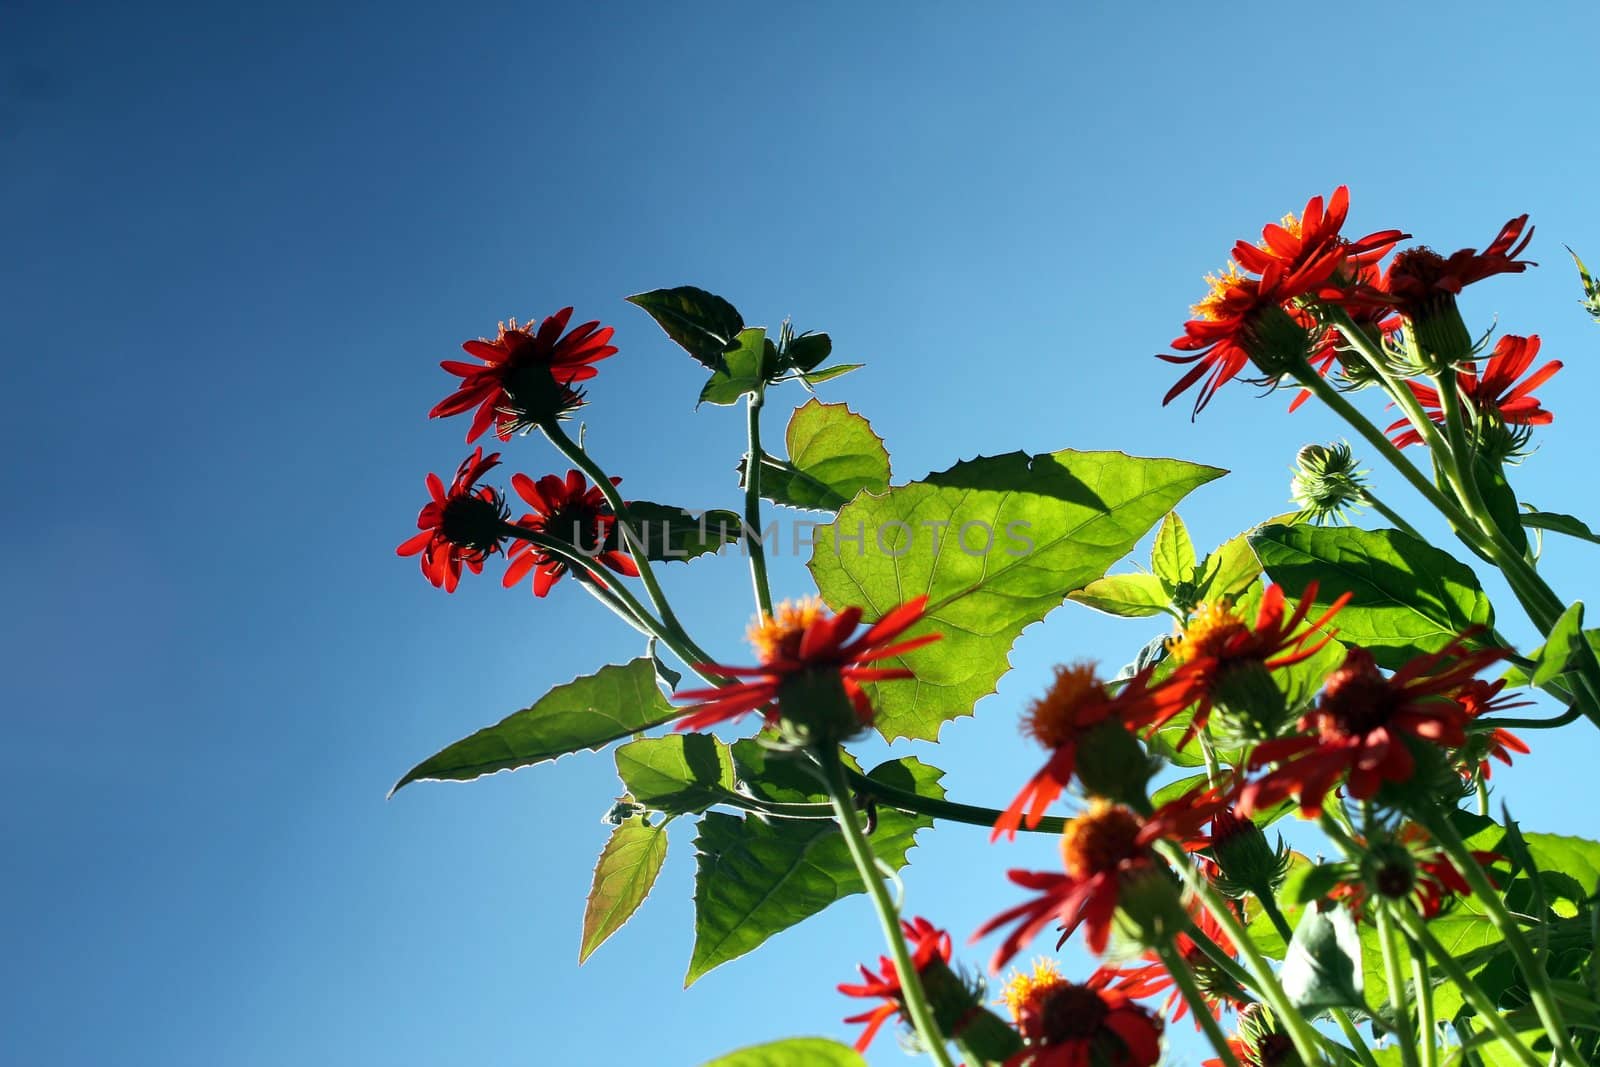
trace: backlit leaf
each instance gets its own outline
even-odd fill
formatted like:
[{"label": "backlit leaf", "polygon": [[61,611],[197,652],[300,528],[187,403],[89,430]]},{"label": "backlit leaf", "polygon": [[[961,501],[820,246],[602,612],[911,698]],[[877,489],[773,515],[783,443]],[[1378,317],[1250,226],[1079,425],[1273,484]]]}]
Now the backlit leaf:
[{"label": "backlit leaf", "polygon": [[579,961],[580,965],[606,940],[629,919],[650,892],[665,859],[668,840],[664,825],[649,825],[641,817],[633,817],[616,826],[602,851],[596,866],[584,913]]}]

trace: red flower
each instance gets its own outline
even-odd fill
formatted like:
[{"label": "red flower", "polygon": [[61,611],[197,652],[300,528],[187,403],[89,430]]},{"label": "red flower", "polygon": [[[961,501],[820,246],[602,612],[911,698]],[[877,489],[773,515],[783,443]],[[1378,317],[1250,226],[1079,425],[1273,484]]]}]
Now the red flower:
[{"label": "red flower", "polygon": [[1247,278],[1232,263],[1219,275],[1207,275],[1210,293],[1191,309],[1195,317],[1184,324],[1184,335],[1171,342],[1171,347],[1189,355],[1158,354],[1158,358],[1173,364],[1193,364],[1165,395],[1164,406],[1202,379],[1206,377],[1193,410],[1197,416],[1221,386],[1234,379],[1252,360],[1251,348],[1258,343],[1259,325],[1265,315],[1281,311],[1281,305],[1296,294],[1290,291],[1281,272],[1275,266],[1261,279]]},{"label": "red flower", "polygon": [[1264,592],[1253,627],[1247,624],[1228,601],[1209,601],[1199,606],[1171,646],[1171,656],[1181,664],[1167,681],[1183,698],[1172,702],[1151,723],[1157,730],[1189,704],[1198,702],[1192,721],[1179,742],[1180,748],[1206,727],[1219,688],[1232,672],[1249,668],[1274,670],[1302,662],[1319,652],[1333,637],[1333,631],[1319,636],[1319,632],[1350,600],[1348,592],[1335,600],[1326,612],[1302,628],[1315,601],[1318,585],[1310,582],[1294,612],[1285,619],[1285,596],[1281,586],[1271,585]]},{"label": "red flower", "polygon": [[[581,472],[573,468],[564,479],[549,474],[536,481],[523,474],[512,475],[511,486],[534,511],[519,518],[516,526],[536,531],[574,547],[581,554],[598,560],[615,572],[633,578],[639,573],[630,555],[612,548],[617,521],[599,486],[590,486]],[[533,593],[543,598],[568,569],[568,563],[526,541],[518,541],[508,550],[509,564],[502,583],[509,588],[519,583],[530,571],[534,572]],[[610,482],[616,486],[622,479],[613,477]],[[603,582],[591,571],[591,576],[603,586]]]},{"label": "red flower", "polygon": [[1041,959],[1031,974],[1014,974],[1001,995],[1028,1047],[1005,1061],[1004,1067],[1152,1067],[1160,1059],[1163,1024],[1160,1019],[1119,992],[1104,988],[1105,980],[1097,975],[1081,985],[1065,980],[1053,962]]},{"label": "red flower", "polygon": [[[1169,991],[1162,1010],[1174,1021],[1182,1019],[1188,1010],[1188,1005],[1159,956],[1153,951],[1147,951],[1142,958],[1145,962],[1136,966],[1101,967],[1090,980],[1101,981],[1117,992],[1134,999],[1151,997]],[[1245,1002],[1236,987],[1231,991],[1226,987],[1232,983],[1219,973],[1214,962],[1187,933],[1179,932],[1175,938],[1175,948],[1201,981],[1205,998],[1213,1016],[1220,1019],[1230,1005]],[[1236,955],[1236,948],[1207,908],[1196,906],[1191,909],[1191,916],[1200,930],[1230,956]],[[1199,1030],[1202,1024],[1196,1018],[1195,1025]]]},{"label": "red flower", "polygon": [[830,616],[818,598],[780,604],[774,616],[759,618],[749,630],[749,638],[762,661],[756,668],[701,663],[697,668],[727,677],[751,679],[712,688],[679,692],[678,698],[700,702],[684,710],[694,712],[677,723],[678,730],[700,730],[764,707],[768,725],[779,723],[784,683],[816,671],[837,672],[863,726],[871,722],[873,711],[860,683],[914,677],[908,669],[872,667],[867,665],[904,654],[940,639],[942,634],[926,634],[898,642],[894,640],[923,618],[928,598],[922,595],[895,608],[852,639],[863,612],[858,606]]},{"label": "red flower", "polygon": [[596,376],[594,363],[618,352],[609,342],[614,328],[599,328],[598,320],[586,323],[561,336],[574,310],[569,306],[544,319],[537,331],[518,325],[515,319],[500,326],[497,338],[464,341],[462,349],[485,362],[481,365],[452,360],[443,361],[440,367],[462,379],[455,392],[434,406],[429,417],[447,417],[477,408],[465,440],[472,442],[494,424],[501,439],[582,404],[582,396],[570,385]]},{"label": "red flower", "polygon": [[1213,814],[1218,800],[1209,793],[1190,794],[1162,808],[1146,821],[1129,808],[1094,797],[1088,810],[1067,823],[1060,842],[1064,873],[1011,869],[1006,876],[1014,883],[1039,895],[992,918],[973,935],[975,940],[1007,924],[1016,923],[991,960],[991,970],[998,971],[1033,937],[1053,921],[1063,924],[1063,942],[1081,925],[1085,930],[1087,947],[1096,954],[1104,953],[1123,887],[1148,873],[1159,873],[1159,861],[1150,847],[1158,840],[1170,838],[1187,843]]},{"label": "red flower", "polygon": [[1467,710],[1452,695],[1479,670],[1504,656],[1502,648],[1468,651],[1460,637],[1439,652],[1416,658],[1389,677],[1384,677],[1367,651],[1352,647],[1342,667],[1328,679],[1317,707],[1299,720],[1300,735],[1263,742],[1251,754],[1248,765],[1251,770],[1276,762],[1279,767],[1241,789],[1237,808],[1245,816],[1270,807],[1289,796],[1296,797],[1303,813],[1311,818],[1319,814],[1326,794],[1342,778],[1347,778],[1349,794],[1357,799],[1371,799],[1382,783],[1410,780],[1415,762],[1405,738],[1455,748],[1466,743]]},{"label": "red flower", "polygon": [[[1292,1040],[1288,1035],[1280,1032],[1268,1032],[1253,1040],[1242,1035],[1229,1038],[1227,1043],[1241,1067],[1283,1067],[1301,1062]],[[1202,1067],[1223,1067],[1223,1061],[1219,1058],[1202,1061]]]},{"label": "red flower", "polygon": [[1393,229],[1375,232],[1353,242],[1343,239],[1339,232],[1348,215],[1349,199],[1348,187],[1341,185],[1332,194],[1325,205],[1320,195],[1310,198],[1301,216],[1288,215],[1278,224],[1269,224],[1262,230],[1262,241],[1256,245],[1242,240],[1235,244],[1233,259],[1248,272],[1262,274],[1274,265],[1287,274],[1314,265],[1327,268],[1330,275],[1346,264],[1359,265],[1379,259],[1408,234]]},{"label": "red flower", "polygon": [[[1417,824],[1407,823],[1392,837],[1377,842],[1361,841],[1369,852],[1361,865],[1351,865],[1350,876],[1337,884],[1329,893],[1330,898],[1346,900],[1349,907],[1358,914],[1363,912],[1370,893],[1393,900],[1410,898],[1424,920],[1441,915],[1451,897],[1472,895],[1470,885],[1442,850],[1433,845],[1425,830]],[[1483,867],[1503,858],[1490,851],[1474,850],[1471,856]]]},{"label": "red flower", "polygon": [[[1530,368],[1540,348],[1539,336],[1504,335],[1500,338],[1484,366],[1482,378],[1472,366],[1458,370],[1456,376],[1458,390],[1468,407],[1479,415],[1496,417],[1505,424],[1525,426],[1550,424],[1554,418],[1531,393],[1560,370],[1564,364],[1557,360],[1550,361],[1519,383],[1518,379]],[[1444,422],[1440,395],[1433,387],[1408,380],[1407,385],[1433,422]],[[1421,435],[1403,418],[1387,428],[1396,447],[1403,447],[1421,442]]]},{"label": "red flower", "polygon": [[[1473,679],[1464,684],[1453,696],[1462,705],[1469,720],[1474,720],[1483,715],[1531,705],[1531,701],[1513,699],[1520,694],[1501,694],[1507,683],[1503,678],[1492,682],[1481,679]],[[1518,736],[1505,728],[1495,727],[1489,730],[1470,733],[1467,749],[1478,756],[1477,772],[1484,780],[1492,777],[1490,758],[1497,759],[1508,766],[1512,765],[1512,753],[1527,754],[1532,750]],[[1464,777],[1471,777],[1470,765],[1463,770]]]},{"label": "red flower", "polygon": [[421,555],[421,571],[433,585],[453,593],[459,582],[463,566],[479,574],[487,557],[499,551],[504,540],[508,512],[502,494],[489,487],[476,487],[476,480],[499,463],[499,452],[484,456],[481,446],[461,463],[447,491],[438,475],[430,473],[425,480],[431,499],[421,510],[417,521],[420,532],[397,547],[398,556]]},{"label": "red flower", "polygon": [[1498,274],[1523,272],[1532,262],[1517,259],[1532,238],[1533,227],[1526,227],[1528,216],[1524,214],[1507,222],[1482,254],[1468,247],[1445,257],[1426,247],[1405,250],[1396,256],[1387,272],[1384,288],[1390,295],[1397,310],[1413,319],[1433,313],[1441,300],[1453,300],[1466,286]]},{"label": "red flower", "polygon": [[1061,794],[1075,773],[1080,746],[1091,733],[1108,723],[1127,729],[1139,728],[1161,715],[1175,714],[1183,705],[1168,708],[1177,692],[1171,687],[1148,686],[1153,667],[1137,674],[1112,696],[1098,677],[1091,663],[1055,667],[1055,681],[1046,696],[1031,703],[1023,722],[1023,732],[1052,752],[1047,762],[1028,782],[996,822],[990,840],[995,840],[1003,833],[1014,839],[1019,824],[1036,828],[1049,805]]},{"label": "red flower", "polygon": [[[875,974],[864,965],[858,966],[863,979],[863,984],[840,984],[836,989],[847,996],[882,999],[883,1003],[867,1012],[846,1018],[845,1023],[863,1023],[867,1025],[854,1046],[858,1052],[864,1052],[882,1025],[895,1016],[904,1017],[905,1005],[903,991],[894,961],[886,957],[879,957],[879,972]],[[950,935],[923,918],[918,917],[909,921],[901,920],[901,930],[911,949],[913,965],[919,975],[934,960],[947,964],[953,955]]]},{"label": "red flower", "polygon": [[[1382,290],[1382,270],[1370,263],[1357,264],[1344,284],[1325,288],[1318,293],[1318,301],[1342,306],[1354,325],[1374,341],[1381,344],[1403,326],[1403,319],[1394,312]],[[1348,378],[1360,382],[1375,374],[1358,356],[1348,358],[1342,354],[1352,343],[1337,326],[1323,326],[1308,358],[1312,368],[1325,379],[1336,365],[1343,368]],[[1297,410],[1312,395],[1309,389],[1301,388],[1290,405],[1289,411]]]}]

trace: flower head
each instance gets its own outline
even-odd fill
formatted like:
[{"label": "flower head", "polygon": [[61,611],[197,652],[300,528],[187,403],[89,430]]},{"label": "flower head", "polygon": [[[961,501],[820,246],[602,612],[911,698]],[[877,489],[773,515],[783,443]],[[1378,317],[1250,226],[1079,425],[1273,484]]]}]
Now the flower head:
[{"label": "flower head", "polygon": [[[1390,900],[1410,899],[1423,919],[1431,919],[1441,914],[1455,897],[1471,895],[1471,886],[1452,863],[1447,854],[1434,843],[1420,824],[1406,823],[1396,832],[1360,842],[1367,850],[1360,862],[1348,864],[1348,874],[1329,893],[1332,898],[1345,900],[1351,909],[1360,914],[1372,896]],[[1502,858],[1491,851],[1474,850],[1471,856],[1483,867]]]},{"label": "flower head", "polygon": [[480,574],[486,557],[500,551],[506,536],[505,526],[509,514],[502,494],[493,488],[476,486],[476,480],[499,463],[499,452],[484,456],[481,446],[461,463],[448,489],[437,475],[430,473],[425,481],[431,498],[421,509],[417,522],[420,532],[397,547],[398,556],[421,555],[421,571],[433,585],[452,593],[458,585],[463,567]]},{"label": "flower head", "polygon": [[1253,361],[1263,371],[1262,383],[1273,383],[1293,362],[1307,358],[1311,336],[1303,324],[1284,310],[1283,304],[1306,289],[1296,274],[1286,275],[1274,265],[1261,279],[1245,277],[1233,264],[1221,274],[1207,276],[1208,294],[1191,309],[1196,317],[1184,323],[1184,333],[1169,346],[1185,355],[1157,354],[1164,362],[1192,365],[1162,398],[1165,405],[1205,378],[1194,407],[1195,416],[1204,408],[1219,388],[1239,375]]},{"label": "flower head", "polygon": [[441,368],[462,379],[455,392],[434,406],[429,417],[447,417],[476,408],[466,439],[470,444],[493,424],[501,439],[546,420],[559,417],[582,403],[582,394],[571,388],[573,383],[593,378],[598,371],[591,365],[618,352],[609,342],[614,331],[592,320],[562,335],[574,310],[569,306],[548,317],[534,330],[531,323],[520,327],[515,319],[501,324],[496,338],[465,341],[461,348],[484,363],[480,365],[456,360],[442,361]]},{"label": "flower head", "polygon": [[[575,549],[577,553],[599,561],[619,574],[635,578],[639,572],[631,556],[615,549],[613,532],[618,522],[598,485],[591,487],[582,473],[574,468],[564,478],[549,474],[536,481],[520,473],[511,478],[512,489],[533,509],[518,520],[516,526],[546,535]],[[502,581],[507,588],[515,586],[533,571],[533,593],[543,598],[569,568],[567,561],[527,541],[518,541],[508,550],[509,565]],[[592,570],[588,575],[604,585]],[[622,479],[613,477],[610,482],[616,486]]]},{"label": "flower head", "polygon": [[[1498,726],[1476,728],[1469,726],[1469,737],[1462,754],[1466,758],[1462,770],[1463,776],[1470,779],[1476,769],[1476,775],[1488,781],[1492,775],[1490,757],[1508,766],[1512,765],[1512,753],[1528,754],[1531,750],[1525,741],[1509,730]],[[1502,693],[1508,682],[1503,678],[1492,681],[1474,678],[1465,683],[1453,695],[1462,706],[1470,723],[1483,715],[1531,705],[1531,701],[1520,699],[1518,693]]]},{"label": "flower head", "polygon": [[[1180,664],[1168,681],[1186,698],[1177,710],[1196,703],[1194,715],[1179,744],[1185,744],[1207,725],[1214,705],[1230,696],[1230,686],[1250,676],[1296,664],[1316,655],[1333,637],[1333,632],[1320,632],[1350,599],[1349,593],[1337,598],[1321,616],[1307,623],[1319,587],[1312,581],[1293,612],[1286,614],[1286,599],[1282,587],[1275,584],[1265,590],[1253,625],[1226,600],[1201,603],[1179,634],[1170,643],[1171,656]],[[1156,717],[1151,724],[1158,729],[1173,717],[1169,714]]]},{"label": "flower head", "polygon": [[1287,215],[1279,224],[1269,224],[1263,228],[1261,242],[1254,244],[1242,240],[1235,245],[1233,258],[1242,268],[1259,275],[1274,266],[1286,273],[1304,270],[1308,279],[1326,270],[1325,278],[1347,264],[1360,265],[1382,258],[1397,242],[1409,235],[1393,229],[1372,233],[1353,242],[1343,238],[1340,231],[1348,215],[1349,201],[1348,186],[1338,186],[1325,203],[1320,194],[1311,198],[1300,215]]},{"label": "flower head", "polygon": [[995,824],[992,840],[1004,833],[1013,838],[1019,825],[1037,826],[1045,811],[1071,781],[1086,745],[1089,750],[1085,770],[1113,791],[1120,792],[1118,779],[1139,777],[1138,787],[1149,779],[1146,756],[1127,733],[1167,711],[1177,692],[1170,687],[1149,685],[1152,668],[1135,675],[1113,695],[1089,662],[1056,667],[1054,683],[1044,696],[1030,703],[1022,722],[1023,732],[1051,752],[1046,764],[1031,778]]},{"label": "flower head", "polygon": [[[1133,999],[1142,999],[1168,993],[1162,1008],[1165,1014],[1174,1020],[1182,1019],[1189,1008],[1159,955],[1148,949],[1136,964],[1132,962],[1114,966],[1102,966],[1090,980],[1105,983],[1111,989]],[[1247,1002],[1242,990],[1220,970],[1189,934],[1179,931],[1174,940],[1174,948],[1189,966],[1199,981],[1212,1016],[1220,1019],[1229,1007]],[[1236,955],[1236,949],[1218,922],[1204,906],[1193,905],[1189,913],[1199,929],[1229,956]],[[1197,1017],[1194,1025],[1200,1030],[1201,1024]]]},{"label": "flower head", "polygon": [[1039,960],[1031,973],[1014,973],[1001,995],[1027,1045],[1024,1050],[1006,1061],[1005,1067],[1152,1067],[1160,1059],[1163,1024],[1160,1019],[1119,992],[1105,988],[1105,979],[1093,978],[1081,985],[1064,979],[1053,961]]},{"label": "flower head", "polygon": [[[905,1003],[901,983],[894,961],[886,957],[880,957],[878,971],[874,972],[864,965],[858,966],[863,980],[860,984],[844,983],[837,987],[839,992],[849,996],[882,1000],[880,1004],[868,1011],[845,1019],[850,1024],[862,1023],[866,1026],[855,1045],[856,1051],[864,1051],[885,1022],[898,1016],[904,1019]],[[934,961],[947,964],[953,955],[950,935],[922,917],[901,921],[901,930],[912,953],[912,963],[919,974]]]},{"label": "flower head", "polygon": [[1452,301],[1466,286],[1498,274],[1523,272],[1533,263],[1518,259],[1531,240],[1533,228],[1527,226],[1528,215],[1524,214],[1507,222],[1483,253],[1471,248],[1459,250],[1446,257],[1425,246],[1405,250],[1397,255],[1389,267],[1384,286],[1397,310],[1412,319],[1429,315],[1441,298]]},{"label": "flower head", "polygon": [[1251,770],[1276,762],[1277,768],[1240,790],[1238,808],[1245,815],[1267,808],[1289,796],[1296,797],[1305,816],[1318,816],[1327,792],[1343,778],[1352,797],[1363,800],[1372,798],[1384,782],[1410,782],[1417,767],[1408,739],[1424,745],[1457,748],[1466,742],[1467,711],[1452,694],[1484,667],[1505,655],[1503,648],[1468,650],[1464,642],[1468,633],[1440,651],[1413,660],[1386,678],[1365,649],[1351,648],[1342,666],[1328,678],[1318,704],[1299,721],[1300,734],[1261,743],[1247,762]]},{"label": "flower head", "polygon": [[[1464,367],[1455,373],[1457,390],[1478,424],[1480,437],[1492,444],[1494,431],[1508,426],[1525,427],[1550,424],[1554,418],[1531,393],[1564,367],[1561,361],[1551,360],[1523,379],[1537,356],[1541,342],[1537,335],[1526,336],[1503,335],[1484,365],[1481,377],[1474,367]],[[1433,422],[1444,422],[1441,398],[1434,387],[1408,380],[1407,385]],[[1402,448],[1422,441],[1421,434],[1403,418],[1388,427],[1395,445]],[[1518,451],[1525,445],[1528,430],[1512,433],[1508,453]]]},{"label": "flower head", "polygon": [[924,617],[928,597],[922,595],[893,609],[856,636],[863,612],[860,607],[850,607],[833,616],[816,598],[782,604],[770,617],[758,619],[749,632],[762,663],[754,668],[702,663],[701,669],[727,677],[748,679],[713,688],[679,692],[678,697],[696,702],[676,727],[680,730],[699,730],[764,707],[768,725],[778,726],[786,720],[803,721],[837,691],[848,701],[857,727],[868,725],[874,713],[861,683],[914,677],[909,669],[872,666],[879,661],[900,656],[942,638],[935,632],[899,641],[895,640]]}]

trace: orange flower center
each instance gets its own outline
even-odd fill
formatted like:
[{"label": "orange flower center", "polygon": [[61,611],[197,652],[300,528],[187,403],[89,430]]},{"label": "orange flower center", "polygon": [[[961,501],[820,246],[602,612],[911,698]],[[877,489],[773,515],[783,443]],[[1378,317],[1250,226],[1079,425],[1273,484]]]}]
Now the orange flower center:
[{"label": "orange flower center", "polygon": [[1202,656],[1221,656],[1240,635],[1248,635],[1251,631],[1242,618],[1236,614],[1230,600],[1206,601],[1197,607],[1179,634],[1169,644],[1170,653],[1182,664]]},{"label": "orange flower center", "polygon": [[1224,317],[1223,309],[1230,291],[1245,280],[1245,276],[1236,264],[1230,261],[1222,271],[1205,275],[1205,281],[1208,287],[1208,294],[1190,308],[1192,313],[1197,319],[1208,321],[1218,321]]},{"label": "orange flower center", "polygon": [[1022,720],[1022,731],[1047,748],[1057,748],[1077,738],[1084,729],[1096,725],[1103,716],[1095,716],[1093,712],[1104,707],[1107,698],[1103,684],[1098,678],[1093,663],[1082,662],[1067,666],[1055,667],[1055,680],[1048,693],[1030,704]]},{"label": "orange flower center", "polygon": [[812,596],[796,601],[786,600],[778,605],[773,615],[758,616],[747,629],[747,639],[763,663],[769,663],[781,657],[793,658],[798,655],[800,643],[807,629],[824,615],[825,608],[820,598]]},{"label": "orange flower center", "polygon": [[1092,803],[1089,811],[1069,821],[1062,835],[1061,849],[1066,872],[1075,879],[1083,879],[1101,873],[1115,871],[1121,862],[1138,857],[1144,851],[1137,841],[1142,825],[1138,816],[1128,808],[1097,798]]}]

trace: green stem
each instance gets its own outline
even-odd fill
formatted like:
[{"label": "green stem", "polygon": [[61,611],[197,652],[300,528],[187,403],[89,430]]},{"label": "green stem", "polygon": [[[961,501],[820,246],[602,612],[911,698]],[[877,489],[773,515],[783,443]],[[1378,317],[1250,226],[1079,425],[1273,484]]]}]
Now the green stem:
[{"label": "green stem", "polygon": [[1541,1061],[1513,1030],[1493,1002],[1459,962],[1438,941],[1415,913],[1402,912],[1398,917],[1399,925],[1409,937],[1423,948],[1439,968],[1473,1008],[1481,1022],[1489,1028],[1517,1057],[1525,1067],[1545,1067]]},{"label": "green stem", "polygon": [[1557,728],[1569,724],[1582,716],[1582,709],[1574,704],[1558,716],[1547,718],[1486,717],[1477,721],[1482,724],[1498,728],[1541,729]]},{"label": "green stem", "polygon": [[1188,964],[1169,939],[1155,946],[1157,954],[1178,988],[1191,1013],[1198,1021],[1224,1067],[1240,1067],[1239,1062],[1215,1018]]},{"label": "green stem", "polygon": [[1570,1067],[1585,1067],[1586,1061],[1573,1045],[1558,1003],[1551,990],[1549,977],[1524,936],[1519,924],[1506,907],[1499,890],[1487,876],[1445,811],[1439,817],[1428,820],[1427,827],[1471,888],[1475,898],[1497,927],[1522,972],[1536,1011],[1556,1050]]},{"label": "green stem", "polygon": [[1400,1052],[1406,1067],[1419,1067],[1416,1037],[1413,1028],[1405,981],[1400,962],[1398,941],[1393,920],[1387,906],[1381,905],[1375,911],[1376,925],[1392,1013],[1391,1024],[1395,1031]]},{"label": "green stem", "polygon": [[894,961],[908,1016],[935,1062],[941,1067],[954,1067],[925,995],[920,977],[902,933],[898,914],[879,873],[877,861],[862,831],[851,798],[850,788],[837,746],[830,745],[817,752],[829,796],[852,858],[875,908]]},{"label": "green stem", "polygon": [[1408,948],[1411,957],[1413,988],[1417,1003],[1418,1017],[1417,1029],[1421,1042],[1420,1050],[1422,1067],[1438,1067],[1437,1029],[1434,1011],[1433,984],[1426,954],[1414,941],[1410,941]]},{"label": "green stem", "polygon": [[1430,450],[1438,450],[1441,443],[1437,428],[1424,412],[1415,396],[1400,378],[1392,372],[1382,353],[1372,345],[1366,334],[1359,329],[1344,309],[1335,308],[1330,311],[1329,316],[1352,347],[1377,374],[1384,384],[1385,389],[1406,416]]},{"label": "green stem", "polygon": [[1255,978],[1253,986],[1283,1022],[1304,1066],[1311,1067],[1322,1059],[1317,1050],[1319,1037],[1301,1013],[1295,1009],[1270,966],[1227,903],[1195,868],[1186,853],[1173,842],[1162,840],[1155,846],[1180,874],[1242,956]]},{"label": "green stem", "polygon": [[655,575],[647,554],[629,520],[626,505],[607,474],[587,453],[563,431],[557,420],[551,419],[539,424],[546,436],[568,460],[577,466],[600,490],[612,512],[618,517],[618,525],[625,545],[639,572],[649,598],[661,620],[683,647],[689,649],[693,658],[684,660],[688,664],[710,662],[710,658],[694,644],[673,611]]},{"label": "green stem", "polygon": [[761,500],[760,493],[763,452],[760,440],[760,414],[764,401],[763,387],[759,386],[747,395],[747,424],[749,448],[745,468],[744,532],[743,537],[748,556],[751,575],[757,606],[763,616],[770,617],[774,611],[767,572],[761,525]]},{"label": "green stem", "polygon": [[[871,796],[889,807],[961,823],[992,828],[1003,812],[993,808],[958,803],[930,797],[892,787],[857,771],[845,767],[845,773],[850,784],[857,792]],[[1030,828],[1025,823],[1022,828],[1036,833],[1061,834],[1069,821],[1063,818],[1047,816],[1041,819],[1038,825]]]}]

